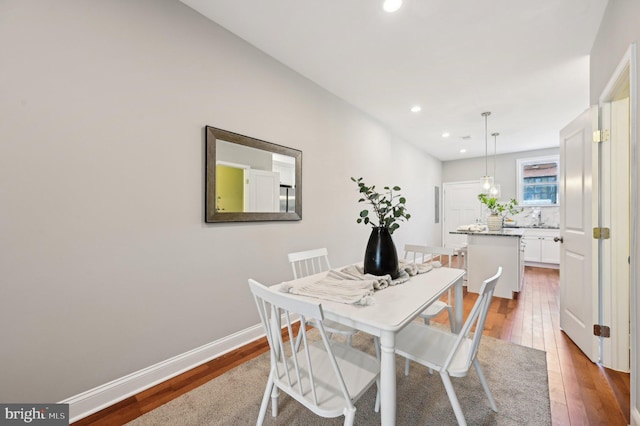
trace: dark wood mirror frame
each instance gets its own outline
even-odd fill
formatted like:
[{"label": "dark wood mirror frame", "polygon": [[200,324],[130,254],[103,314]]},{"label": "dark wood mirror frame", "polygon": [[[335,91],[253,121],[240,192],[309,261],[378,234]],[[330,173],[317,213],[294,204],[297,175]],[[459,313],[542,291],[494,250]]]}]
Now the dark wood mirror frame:
[{"label": "dark wood mirror frame", "polygon": [[[301,220],[302,216],[302,151],[216,128],[206,125],[206,176],[205,199],[205,222],[209,223],[230,222],[273,221],[292,221]],[[295,205],[294,212],[218,212],[216,206],[216,140],[223,141],[270,152],[292,157],[295,159]]]}]

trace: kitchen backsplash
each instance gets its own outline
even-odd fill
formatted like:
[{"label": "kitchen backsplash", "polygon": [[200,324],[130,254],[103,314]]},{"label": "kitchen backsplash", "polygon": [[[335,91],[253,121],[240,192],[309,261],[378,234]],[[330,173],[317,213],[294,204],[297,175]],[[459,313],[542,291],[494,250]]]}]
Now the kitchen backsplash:
[{"label": "kitchen backsplash", "polygon": [[537,211],[540,211],[540,224],[548,226],[559,226],[560,222],[560,211],[559,207],[523,207],[523,211],[521,213],[514,215],[510,215],[506,216],[509,217],[516,221],[518,226],[526,226],[538,224]]}]

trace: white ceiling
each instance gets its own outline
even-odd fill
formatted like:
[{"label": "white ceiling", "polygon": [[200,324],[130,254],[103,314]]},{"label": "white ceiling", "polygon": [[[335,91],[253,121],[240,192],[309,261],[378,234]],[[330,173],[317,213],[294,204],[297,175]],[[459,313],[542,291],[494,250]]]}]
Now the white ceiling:
[{"label": "white ceiling", "polygon": [[[373,117],[394,133],[444,161],[481,156],[485,153],[484,111],[492,112],[488,119],[489,154],[493,153],[493,132],[498,132],[497,154],[558,146],[558,131],[589,106],[589,53],[606,6],[607,0],[405,0],[402,9],[391,14],[382,11],[380,0],[180,0],[186,4],[309,79]],[[412,113],[409,109],[416,104],[422,105],[422,112]],[[448,138],[440,136],[446,131],[452,135]],[[458,153],[461,147],[469,151],[465,154]]]}]

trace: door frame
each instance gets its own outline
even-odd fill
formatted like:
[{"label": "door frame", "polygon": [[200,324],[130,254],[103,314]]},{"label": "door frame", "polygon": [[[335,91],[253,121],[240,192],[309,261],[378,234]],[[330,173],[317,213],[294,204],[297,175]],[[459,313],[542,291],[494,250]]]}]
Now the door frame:
[{"label": "door frame", "polygon": [[[630,168],[630,197],[629,204],[632,212],[638,212],[638,192],[640,185],[637,172],[640,162],[638,157],[637,130],[638,75],[636,45],[632,42],[610,78],[599,99],[600,106],[612,100],[620,91],[622,83],[629,82],[629,138],[631,163]],[[639,258],[638,257],[638,229],[637,214],[630,214],[630,251],[629,260],[630,264],[629,277],[630,344],[631,392],[630,398],[631,414],[631,424],[640,425],[640,405],[638,388],[640,376],[639,368],[638,335],[640,329],[639,316],[637,311],[640,304],[640,293],[637,287]],[[615,302],[602,307],[610,312],[616,307]],[[616,303],[627,303],[617,299]]]}]

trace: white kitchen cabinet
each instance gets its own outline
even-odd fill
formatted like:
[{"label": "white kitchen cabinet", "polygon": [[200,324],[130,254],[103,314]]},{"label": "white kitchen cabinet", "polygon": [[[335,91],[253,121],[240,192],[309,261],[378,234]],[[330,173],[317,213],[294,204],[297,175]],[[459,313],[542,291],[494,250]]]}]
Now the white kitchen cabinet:
[{"label": "white kitchen cabinet", "polygon": [[540,266],[546,266],[557,267],[560,262],[560,248],[559,243],[554,241],[554,238],[559,237],[559,230],[555,229],[526,229],[523,238],[525,246],[524,253],[524,260],[529,264]]}]

